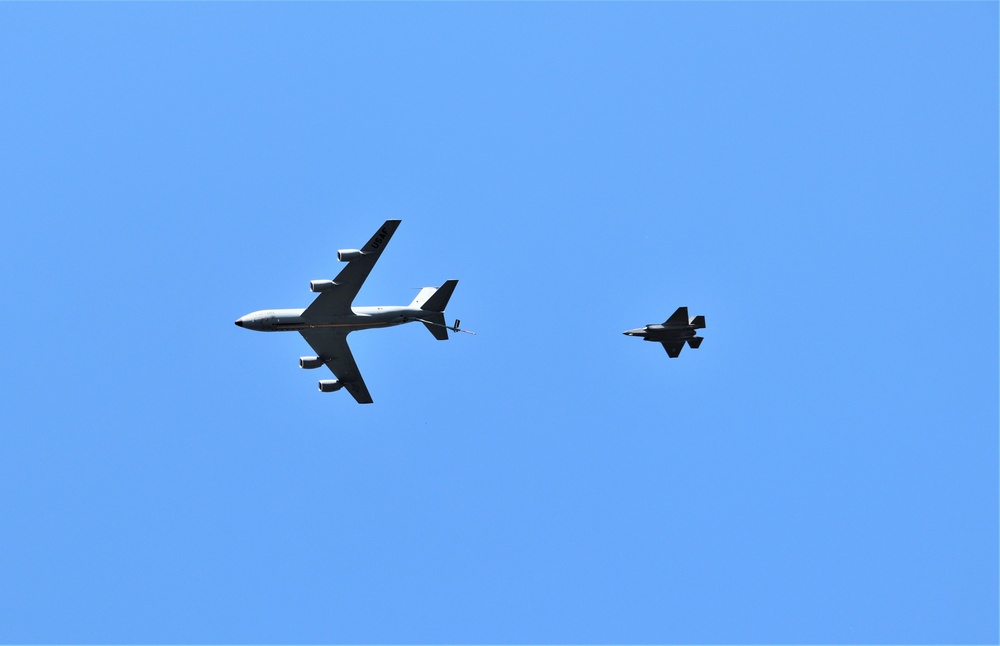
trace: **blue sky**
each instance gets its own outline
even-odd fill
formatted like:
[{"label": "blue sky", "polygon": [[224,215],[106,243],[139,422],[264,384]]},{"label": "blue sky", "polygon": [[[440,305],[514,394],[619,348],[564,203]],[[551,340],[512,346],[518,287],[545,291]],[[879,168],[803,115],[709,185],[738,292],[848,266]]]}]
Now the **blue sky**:
[{"label": "blue sky", "polygon": [[[998,14],[997,3],[13,4],[0,5],[0,285],[5,303],[0,381],[0,642],[563,643],[996,643],[998,636]],[[359,246],[388,217],[403,222],[355,304],[408,304],[419,287],[461,279],[447,314],[479,333],[438,343],[418,325],[353,334],[350,342],[376,404],[357,406],[345,393],[321,394],[296,357],[312,353],[299,335],[242,331],[232,321],[255,309],[307,306],[309,281],[336,275],[336,249]],[[662,320],[681,304],[708,318],[703,347],[670,361],[659,347],[622,336],[623,330]]]}]

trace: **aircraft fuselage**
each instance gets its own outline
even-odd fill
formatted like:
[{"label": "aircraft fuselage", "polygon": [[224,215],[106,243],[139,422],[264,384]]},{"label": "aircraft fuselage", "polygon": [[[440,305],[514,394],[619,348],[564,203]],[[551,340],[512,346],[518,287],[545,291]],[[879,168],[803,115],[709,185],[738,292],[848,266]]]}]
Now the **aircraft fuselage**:
[{"label": "aircraft fuselage", "polygon": [[623,332],[625,335],[641,337],[646,341],[658,342],[680,340],[694,337],[697,333],[695,328],[691,325],[683,326],[666,326],[662,324],[653,324]]},{"label": "aircraft fuselage", "polygon": [[303,309],[277,309],[256,311],[242,317],[234,323],[238,326],[257,331],[298,331],[310,329],[340,329],[349,331],[394,326],[426,318],[429,313],[421,309],[402,306],[374,306],[370,307],[353,307],[350,315],[337,316],[321,322],[302,318]]}]

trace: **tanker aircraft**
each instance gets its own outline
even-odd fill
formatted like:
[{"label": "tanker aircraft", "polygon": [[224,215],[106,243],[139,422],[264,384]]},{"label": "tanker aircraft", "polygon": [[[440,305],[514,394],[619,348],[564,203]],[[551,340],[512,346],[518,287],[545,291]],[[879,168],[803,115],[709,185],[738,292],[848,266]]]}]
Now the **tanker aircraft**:
[{"label": "tanker aircraft", "polygon": [[300,357],[300,368],[311,369],[327,366],[338,379],[319,381],[319,391],[331,392],[346,388],[359,404],[368,404],[373,402],[347,343],[347,335],[354,331],[398,325],[415,321],[422,322],[436,339],[448,340],[448,331],[459,332],[460,321],[456,320],[454,326],[445,325],[444,310],[458,282],[450,279],[439,288],[425,287],[408,306],[351,307],[353,301],[401,221],[388,219],[361,249],[342,249],[337,252],[338,261],[348,263],[333,280],[314,280],[310,282],[310,291],[320,293],[306,309],[277,309],[252,312],[235,321],[236,326],[258,331],[298,331],[317,355]]},{"label": "tanker aircraft", "polygon": [[696,335],[695,329],[705,328],[705,317],[700,315],[689,319],[687,307],[680,307],[665,321],[661,324],[651,324],[644,327],[626,331],[622,334],[630,336],[637,336],[646,341],[660,342],[670,358],[678,357],[686,342],[695,350],[701,345],[703,338]]}]

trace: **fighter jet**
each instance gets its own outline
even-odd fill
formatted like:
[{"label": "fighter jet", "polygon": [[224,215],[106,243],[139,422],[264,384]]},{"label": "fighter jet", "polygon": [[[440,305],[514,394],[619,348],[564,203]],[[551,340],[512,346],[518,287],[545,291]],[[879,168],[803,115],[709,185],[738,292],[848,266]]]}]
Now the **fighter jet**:
[{"label": "fighter jet", "polygon": [[641,337],[646,341],[658,342],[662,344],[670,358],[678,357],[686,342],[696,350],[704,339],[696,335],[695,329],[706,328],[704,316],[699,316],[689,319],[687,307],[680,307],[665,321],[661,324],[651,324],[644,327],[625,331],[624,335]]},{"label": "fighter jet", "polygon": [[369,404],[373,401],[347,344],[347,335],[354,331],[398,325],[415,321],[422,322],[436,339],[448,340],[448,331],[460,332],[458,319],[453,327],[445,325],[444,310],[458,282],[450,279],[439,288],[424,287],[408,306],[351,307],[353,301],[401,221],[388,219],[361,249],[342,249],[337,252],[338,261],[348,263],[333,280],[314,280],[310,282],[310,291],[320,293],[310,306],[304,309],[261,310],[245,315],[234,322],[237,326],[258,331],[298,331],[315,352],[316,356],[304,356],[299,359],[300,368],[311,369],[327,366],[338,379],[319,381],[319,391],[331,392],[346,388],[359,404]]}]

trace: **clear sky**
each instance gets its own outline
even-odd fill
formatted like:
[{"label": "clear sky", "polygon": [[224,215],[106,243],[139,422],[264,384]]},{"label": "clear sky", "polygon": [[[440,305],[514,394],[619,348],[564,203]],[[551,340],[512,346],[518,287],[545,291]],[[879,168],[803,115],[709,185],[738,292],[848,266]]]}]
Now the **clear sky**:
[{"label": "clear sky", "polygon": [[[998,622],[998,3],[859,3],[3,4],[0,8],[0,325],[0,642],[997,643]],[[337,274],[336,249],[360,246],[389,217],[403,221],[355,304],[406,304],[422,286],[460,279],[447,313],[478,333],[440,343],[419,324],[353,334],[349,341],[376,403],[359,406],[344,392],[322,395],[296,358],[313,353],[298,334],[261,334],[232,325],[248,311],[309,304],[308,281]],[[702,346],[670,361],[661,348],[620,333],[665,318],[680,305],[708,318]]]}]

